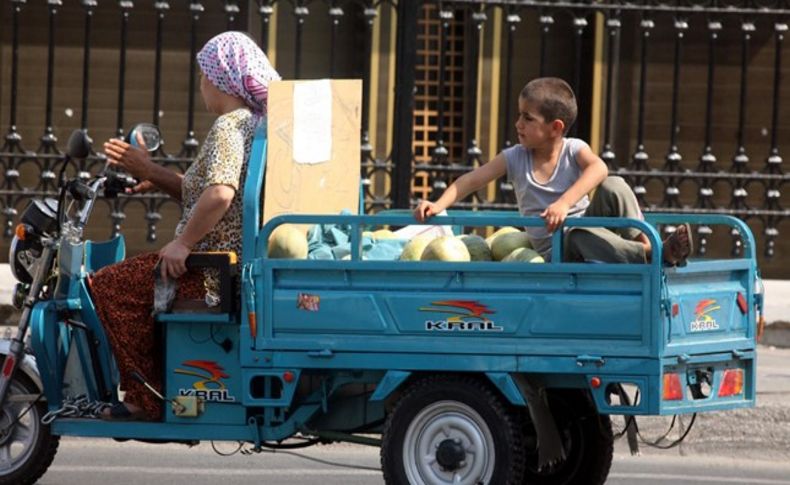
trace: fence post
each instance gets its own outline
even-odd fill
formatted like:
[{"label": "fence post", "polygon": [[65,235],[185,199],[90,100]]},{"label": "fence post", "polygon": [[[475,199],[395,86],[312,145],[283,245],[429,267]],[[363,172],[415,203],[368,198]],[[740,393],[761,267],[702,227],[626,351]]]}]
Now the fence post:
[{"label": "fence post", "polygon": [[394,165],[393,190],[393,200],[395,208],[410,208],[410,202],[413,153],[412,149],[414,96],[415,79],[417,22],[417,18],[423,1],[398,1],[397,13],[398,17],[397,48],[397,55],[394,130],[394,145],[392,155]]}]

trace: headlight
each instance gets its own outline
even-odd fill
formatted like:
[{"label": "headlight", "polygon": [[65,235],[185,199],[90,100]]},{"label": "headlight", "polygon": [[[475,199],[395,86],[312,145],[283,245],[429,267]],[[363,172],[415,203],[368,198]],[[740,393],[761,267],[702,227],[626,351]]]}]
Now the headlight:
[{"label": "headlight", "polygon": [[10,268],[13,275],[17,280],[23,283],[32,283],[35,264],[41,254],[41,247],[39,241],[33,241],[31,236],[23,240],[15,235],[11,242],[9,252],[9,258]]},{"label": "headlight", "polygon": [[57,224],[57,201],[50,198],[42,200],[37,199],[32,200],[24,210],[20,219],[21,223],[16,230],[9,249],[9,258],[10,268],[14,277],[20,282],[28,284],[32,283],[36,263],[42,252],[41,238],[55,231]]}]

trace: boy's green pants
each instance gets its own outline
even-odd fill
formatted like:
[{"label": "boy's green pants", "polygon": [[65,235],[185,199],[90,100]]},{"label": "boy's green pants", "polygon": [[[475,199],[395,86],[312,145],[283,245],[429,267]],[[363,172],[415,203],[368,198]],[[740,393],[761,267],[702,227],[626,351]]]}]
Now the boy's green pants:
[{"label": "boy's green pants", "polygon": [[[643,244],[634,240],[641,232],[634,227],[606,229],[600,228],[572,228],[565,237],[564,260],[573,262],[592,261],[611,263],[646,263],[646,256]],[[637,200],[633,192],[623,178],[616,176],[609,176],[597,187],[594,195],[585,213],[585,217],[621,217],[643,219]]]}]

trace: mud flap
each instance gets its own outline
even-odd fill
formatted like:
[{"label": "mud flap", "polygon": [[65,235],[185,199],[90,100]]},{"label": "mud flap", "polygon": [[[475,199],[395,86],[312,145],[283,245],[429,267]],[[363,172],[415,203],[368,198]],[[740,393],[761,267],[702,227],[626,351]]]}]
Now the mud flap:
[{"label": "mud flap", "polygon": [[[640,453],[637,437],[636,417],[632,415],[623,416],[625,423],[625,428],[628,446],[629,446],[629,450],[632,456],[638,456]],[[626,407],[631,405],[630,399],[627,393],[623,388],[622,385],[618,385],[618,394],[621,401]]]},{"label": "mud flap", "polygon": [[549,408],[546,395],[546,391],[539,379],[525,374],[512,373],[511,375],[523,397],[526,401],[530,416],[536,431],[538,444],[538,468],[541,469],[564,461],[566,457],[554,418]]}]

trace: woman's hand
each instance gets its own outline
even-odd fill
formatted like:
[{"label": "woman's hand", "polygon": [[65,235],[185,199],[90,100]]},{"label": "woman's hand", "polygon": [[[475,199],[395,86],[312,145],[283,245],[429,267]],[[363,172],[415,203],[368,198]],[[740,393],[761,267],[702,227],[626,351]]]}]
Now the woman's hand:
[{"label": "woman's hand", "polygon": [[153,192],[158,190],[157,186],[149,180],[144,180],[132,187],[125,190],[125,194],[137,194]]},{"label": "woman's hand", "polygon": [[164,282],[169,278],[176,279],[185,274],[187,270],[185,262],[192,249],[177,238],[163,247],[159,252],[161,276]]},{"label": "woman's hand", "polygon": [[138,147],[133,146],[120,139],[109,139],[103,146],[109,165],[120,167],[137,179],[142,181],[150,179],[150,167],[153,163],[145,146],[142,136],[138,132],[137,137]]},{"label": "woman's hand", "polygon": [[561,200],[558,200],[547,207],[540,215],[545,221],[548,232],[553,232],[562,225],[566,218],[569,210],[569,205]]}]

